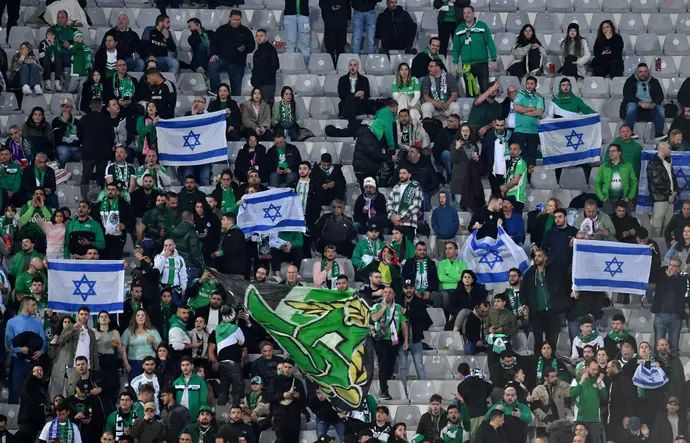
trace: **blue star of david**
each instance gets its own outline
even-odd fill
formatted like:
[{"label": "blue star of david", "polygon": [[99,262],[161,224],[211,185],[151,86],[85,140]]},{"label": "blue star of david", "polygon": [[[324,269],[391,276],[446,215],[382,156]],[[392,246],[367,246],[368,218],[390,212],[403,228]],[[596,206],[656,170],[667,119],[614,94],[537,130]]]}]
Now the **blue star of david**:
[{"label": "blue star of david", "polygon": [[184,141],[183,147],[186,147],[193,151],[197,146],[201,145],[201,143],[199,139],[201,134],[194,133],[191,129],[187,135],[183,135]]},{"label": "blue star of david", "polygon": [[267,218],[271,220],[271,222],[275,222],[276,219],[281,218],[282,218],[282,214],[280,212],[281,206],[275,206],[275,205],[271,203],[268,207],[263,209],[264,213],[264,217],[262,218]]},{"label": "blue star of david", "polygon": [[[568,141],[566,145],[566,147],[570,147],[576,150],[581,146],[585,144],[583,140],[583,133],[579,133],[574,130],[572,130],[570,134],[565,136],[565,137]],[[574,141],[573,143],[573,139],[577,139]]]},{"label": "blue star of david", "polygon": [[[75,287],[75,291],[74,289],[73,295],[77,295],[81,297],[85,303],[89,296],[95,296],[97,295],[94,288],[96,281],[91,281],[87,278],[85,274],[83,274],[80,280],[73,280]],[[82,289],[82,285],[86,285],[88,288],[85,293]]]},{"label": "blue star of david", "polygon": [[606,265],[604,272],[610,273],[611,277],[613,277],[618,273],[622,273],[622,265],[625,263],[621,261],[618,261],[617,257],[614,257],[613,259],[609,261],[605,261]]},{"label": "blue star of david", "polygon": [[676,177],[681,191],[686,191],[690,190],[690,176],[686,175],[683,168],[678,168],[675,172]]},{"label": "blue star of david", "polygon": [[504,261],[500,254],[496,251],[488,250],[482,254],[479,260],[479,263],[488,265],[491,270],[493,270],[497,263],[501,263]]}]

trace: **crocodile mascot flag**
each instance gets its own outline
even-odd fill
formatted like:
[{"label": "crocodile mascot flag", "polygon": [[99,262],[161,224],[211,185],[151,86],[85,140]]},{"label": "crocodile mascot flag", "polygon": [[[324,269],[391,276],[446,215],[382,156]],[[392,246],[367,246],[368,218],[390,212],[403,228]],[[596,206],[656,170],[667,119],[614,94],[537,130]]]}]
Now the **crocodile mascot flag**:
[{"label": "crocodile mascot flag", "polygon": [[310,382],[314,383],[336,408],[347,411],[356,408],[365,400],[373,375],[375,350],[369,334],[370,308],[364,301],[350,291],[340,291],[306,287],[298,287],[261,283],[252,283],[214,272],[217,279],[235,300],[236,305],[245,307],[253,319],[265,329],[285,352],[293,358],[298,368]]}]

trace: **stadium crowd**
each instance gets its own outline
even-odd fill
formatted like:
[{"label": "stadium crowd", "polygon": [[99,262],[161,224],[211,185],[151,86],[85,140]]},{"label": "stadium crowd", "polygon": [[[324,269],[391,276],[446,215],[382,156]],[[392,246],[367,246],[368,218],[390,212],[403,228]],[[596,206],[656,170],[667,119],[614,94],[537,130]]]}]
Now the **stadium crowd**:
[{"label": "stadium crowd", "polygon": [[[226,23],[212,31],[196,16],[187,21],[191,61],[181,61],[167,8],[179,8],[179,1],[157,0],[161,14],[138,35],[123,12],[94,53],[79,26],[61,9],[38,45],[22,40],[11,57],[0,49],[0,90],[13,92],[20,102],[50,91],[60,96],[53,120],[41,105],[30,110],[24,124],[11,124],[0,150],[0,249],[5,265],[0,272],[4,337],[1,384],[8,389],[0,409],[0,442],[217,443],[296,442],[313,433],[319,442],[567,443],[687,443],[690,391],[680,354],[682,322],[687,319],[690,247],[690,201],[683,201],[670,154],[690,147],[690,81],[684,81],[672,103],[656,75],[662,65],[624,67],[625,42],[609,18],[600,22],[593,43],[582,36],[577,22],[568,23],[556,56],[549,56],[533,25],[525,22],[515,37],[510,64],[500,63],[491,28],[468,0],[435,0],[437,34],[417,49],[415,17],[395,0],[319,0],[327,62],[344,74],[337,79],[338,115],[347,124],[326,126],[326,137],[354,141],[349,164],[325,149],[313,163],[296,143],[315,138],[292,87],[277,82],[283,49],[304,72],[312,63],[311,1],[285,0],[282,21],[286,44],[270,38],[268,30],[247,28],[242,7],[229,11]],[[298,374],[298,368],[244,308],[233,305],[208,267],[255,282],[351,291],[371,306],[371,331],[377,366],[369,394],[357,409],[341,412]],[[539,120],[596,113],[578,93],[588,73],[623,87],[617,138],[603,148],[600,164],[581,164],[587,190],[564,203],[555,196],[564,171],[556,169],[551,196],[533,205],[533,184],[544,177],[538,132]],[[228,170],[206,165],[173,168],[158,164],[157,124],[180,113],[175,75],[179,72],[204,74],[209,88],[193,97],[187,116],[226,110],[228,142],[243,142]],[[126,260],[128,278],[123,313],[92,312],[85,306],[72,316],[54,312],[47,304],[47,262],[61,258]],[[573,291],[570,286],[574,238],[647,245],[653,252],[647,296]],[[236,224],[243,197],[270,187],[292,187],[304,212],[307,231],[245,236]],[[529,253],[530,267],[510,269],[503,284],[486,288],[458,254],[469,233],[497,238],[500,228]],[[376,99],[358,55],[399,56],[392,84]],[[622,309],[635,305],[653,325],[652,339],[629,327]],[[71,183],[66,167],[81,161],[78,204],[58,196]],[[649,224],[635,215],[639,184],[644,178],[653,209]],[[19,20],[19,1],[8,2],[7,39]],[[642,172],[643,141],[654,138],[656,154]],[[237,0],[211,0],[202,8],[237,7]],[[555,79],[553,97],[546,101],[540,84]],[[251,77],[251,95],[238,105],[246,75]],[[654,137],[633,133],[649,121]],[[462,111],[461,98],[472,98],[470,111]],[[497,78],[505,74],[517,81],[504,84]]]}]

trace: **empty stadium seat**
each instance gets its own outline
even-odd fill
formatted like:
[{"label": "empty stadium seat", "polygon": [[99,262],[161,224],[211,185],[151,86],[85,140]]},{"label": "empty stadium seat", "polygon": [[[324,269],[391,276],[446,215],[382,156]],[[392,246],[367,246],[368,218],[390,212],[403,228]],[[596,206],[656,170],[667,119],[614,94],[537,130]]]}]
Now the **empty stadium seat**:
[{"label": "empty stadium seat", "polygon": [[687,8],[686,6],[686,2],[682,0],[659,0],[658,5],[660,12],[679,13],[686,12]]},{"label": "empty stadium seat", "polygon": [[537,13],[535,18],[534,25],[535,29],[539,35],[550,34],[560,34],[562,31],[561,23],[558,17],[555,13],[542,11]]},{"label": "empty stadium seat", "polygon": [[533,188],[549,190],[550,189],[555,189],[557,186],[555,171],[551,169],[546,169],[542,167],[537,167],[532,174],[531,179],[531,184]]},{"label": "empty stadium seat", "polygon": [[303,96],[318,96],[323,94],[323,88],[319,80],[319,76],[312,74],[302,74],[297,76],[294,84],[296,93],[297,93]]},{"label": "empty stadium seat", "polygon": [[[415,430],[418,424],[421,417],[421,414],[417,406],[411,405],[402,405],[397,407],[394,417],[394,422],[405,422],[407,425],[407,429]],[[423,403],[427,404],[429,400],[429,396],[435,392],[431,392],[423,402]]]},{"label": "empty stadium seat", "polygon": [[274,14],[272,10],[254,10],[250,22],[250,27],[253,29],[257,29],[261,28],[266,29],[276,29],[279,27]]},{"label": "empty stadium seat", "polygon": [[[409,386],[408,390],[411,403],[416,404],[424,404],[429,402],[430,396],[436,393],[436,388],[434,385],[433,381],[427,380],[413,380],[409,382]],[[443,359],[447,361],[444,356]],[[400,407],[397,413],[399,413]]]},{"label": "empty stadium seat", "polygon": [[4,92],[0,94],[0,115],[16,114],[20,111],[16,96],[14,93]]},{"label": "empty stadium seat", "polygon": [[630,330],[641,333],[649,333],[653,332],[653,314],[647,310],[636,309],[632,311],[627,321]]},{"label": "empty stadium seat", "polygon": [[530,23],[530,19],[526,12],[522,11],[508,13],[505,23],[506,32],[511,33],[517,34],[521,30],[523,26]]},{"label": "empty stadium seat", "polygon": [[659,37],[655,34],[642,34],[637,36],[634,49],[637,55],[658,55],[661,51],[661,45],[659,41]]},{"label": "empty stadium seat", "polygon": [[680,77],[686,77],[690,76],[690,56],[686,55],[684,56],[683,56],[679,65],[679,69],[678,69]]},{"label": "empty stadium seat", "polygon": [[437,348],[439,352],[447,352],[453,354],[455,354],[463,352],[464,342],[459,332],[455,331],[442,331],[439,335],[438,339]]},{"label": "empty stadium seat", "polygon": [[22,105],[21,107],[23,114],[28,115],[34,107],[39,106],[46,109],[46,101],[45,96],[38,96],[30,95],[28,96],[24,96],[22,101]]},{"label": "empty stadium seat", "polygon": [[478,18],[486,23],[492,33],[502,32],[506,31],[505,30],[504,24],[500,14],[492,11],[493,12],[483,12],[479,13]]},{"label": "empty stadium seat", "polygon": [[364,62],[365,68],[368,75],[386,75],[391,74],[392,70],[389,58],[383,54],[371,54],[365,57]]},{"label": "empty stadium seat", "polygon": [[550,0],[547,2],[545,2],[546,9],[551,12],[573,12],[573,5],[572,0]]},{"label": "empty stadium seat", "polygon": [[[9,39],[8,43],[12,49],[18,49],[23,42],[28,41],[34,47],[36,47],[36,38],[34,32],[34,30],[26,26],[13,26],[10,32]],[[44,32],[41,37],[41,41],[44,38],[45,34]]]},{"label": "empty stadium seat", "polygon": [[330,74],[335,72],[335,70],[332,59],[330,55],[325,53],[314,53],[310,55],[309,66],[309,72],[315,74],[323,75]]},{"label": "empty stadium seat", "polygon": [[666,55],[684,55],[690,53],[690,46],[687,35],[677,34],[671,34],[665,36],[663,47],[663,53]]},{"label": "empty stadium seat", "polygon": [[493,12],[513,12],[517,10],[517,6],[515,0],[489,0],[489,9]]},{"label": "empty stadium seat", "polygon": [[433,33],[437,31],[438,27],[438,11],[424,11],[420,25],[420,31],[424,33]]},{"label": "empty stadium seat", "polygon": [[494,36],[494,41],[496,49],[498,55],[510,55],[512,50],[515,45],[515,35],[511,33],[501,33]]},{"label": "empty stadium seat", "polygon": [[178,78],[178,82],[179,92],[185,95],[205,94],[207,88],[205,79],[203,74],[199,73],[194,73],[186,72],[180,74]]},{"label": "empty stadium seat", "polygon": [[518,10],[526,12],[540,12],[545,10],[546,8],[545,0],[518,0]]},{"label": "empty stadium seat", "polygon": [[602,10],[601,5],[601,0],[573,0],[573,6],[574,10],[583,13],[591,12],[592,13],[599,12]]},{"label": "empty stadium seat", "polygon": [[615,13],[623,13],[631,10],[627,0],[606,0],[602,2],[602,8],[604,12]]},{"label": "empty stadium seat", "polygon": [[297,53],[285,53],[279,54],[280,68],[281,72],[291,74],[300,74],[306,72],[306,67],[304,58],[301,53],[295,52]]},{"label": "empty stadium seat", "polygon": [[673,23],[670,15],[662,13],[658,13],[654,14],[648,15],[647,30],[652,33],[660,35],[666,35],[674,29]]},{"label": "empty stadium seat", "polygon": [[166,12],[170,18],[171,29],[176,30],[180,30],[187,29],[187,20],[192,17],[189,10],[185,9],[176,9],[172,8],[166,10]]},{"label": "empty stadium seat", "polygon": [[658,8],[656,0],[629,0],[630,6],[631,11],[635,12],[646,13],[658,13]]},{"label": "empty stadium seat", "polygon": [[607,79],[602,77],[587,77],[583,80],[582,91],[582,95],[584,98],[597,99],[608,99],[610,96],[609,88],[609,84]]},{"label": "empty stadium seat", "polygon": [[423,358],[425,375],[428,380],[439,380],[450,379],[452,375],[450,366],[447,357],[443,355],[425,355]]},{"label": "empty stadium seat", "polygon": [[310,103],[309,109],[309,113],[313,118],[326,119],[333,118],[337,118],[338,114],[338,111],[331,98],[327,97],[313,97]]}]

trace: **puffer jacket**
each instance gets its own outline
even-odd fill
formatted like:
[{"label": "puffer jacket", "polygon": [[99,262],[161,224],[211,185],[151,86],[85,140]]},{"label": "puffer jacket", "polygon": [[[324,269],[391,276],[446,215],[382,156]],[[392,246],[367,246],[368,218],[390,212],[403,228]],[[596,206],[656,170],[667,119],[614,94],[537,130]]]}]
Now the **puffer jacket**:
[{"label": "puffer jacket", "polygon": [[[668,199],[671,194],[671,182],[663,161],[657,154],[649,161],[647,167],[647,176],[649,193],[653,202],[668,201]],[[677,181],[675,174],[671,174],[673,182],[673,189],[677,191],[678,187]]]},{"label": "puffer jacket", "polygon": [[556,383],[552,386],[547,387],[546,385],[542,384],[535,387],[531,394],[527,397],[527,401],[530,403],[535,420],[533,424],[537,427],[545,427],[547,422],[554,422],[557,418],[562,419],[566,417],[566,399],[570,399],[570,387],[568,383],[562,380],[557,379]]},{"label": "puffer jacket", "polygon": [[175,243],[177,251],[184,259],[188,267],[196,268],[200,269],[204,267],[204,258],[202,244],[198,236],[195,226],[189,223],[182,221],[172,231],[171,236]]},{"label": "puffer jacket", "polygon": [[376,177],[383,164],[391,159],[389,156],[384,155],[381,143],[368,127],[364,127],[360,129],[355,145],[353,156],[353,165],[355,172],[364,174]]}]

